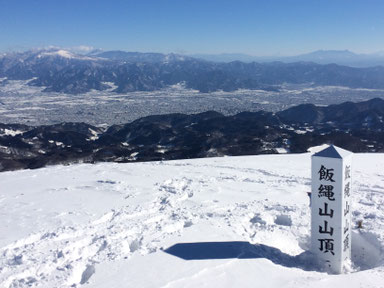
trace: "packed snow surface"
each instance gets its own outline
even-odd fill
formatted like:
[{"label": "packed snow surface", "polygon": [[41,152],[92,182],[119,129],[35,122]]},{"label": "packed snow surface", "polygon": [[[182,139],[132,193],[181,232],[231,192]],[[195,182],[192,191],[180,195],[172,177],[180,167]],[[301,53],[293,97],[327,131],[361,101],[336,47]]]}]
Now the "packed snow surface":
[{"label": "packed snow surface", "polygon": [[[353,170],[353,208],[352,267],[343,275],[330,275],[315,266],[308,255],[310,228],[310,211],[307,193],[310,189],[310,159],[311,154],[230,157],[145,163],[118,164],[110,163],[47,167],[42,169],[0,173],[0,287],[253,287],[384,287],[383,243],[384,239],[384,154],[355,154]],[[362,221],[359,229],[357,221]]]}]

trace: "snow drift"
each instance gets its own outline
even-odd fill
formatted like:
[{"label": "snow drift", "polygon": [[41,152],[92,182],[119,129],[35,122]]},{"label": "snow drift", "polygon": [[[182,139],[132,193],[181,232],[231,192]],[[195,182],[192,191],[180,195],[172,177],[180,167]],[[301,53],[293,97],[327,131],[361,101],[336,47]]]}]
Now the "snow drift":
[{"label": "snow drift", "polygon": [[[55,166],[42,169],[0,173],[0,210],[2,224],[0,230],[0,287],[246,287],[357,287],[384,287],[383,235],[384,221],[384,154],[355,154],[353,170],[353,232],[352,245],[353,263],[345,275],[329,275],[316,267],[307,252],[310,232],[310,212],[307,194],[310,189],[310,153],[304,154],[233,157],[123,164],[109,163],[90,165]],[[357,228],[357,221],[362,221],[361,227]]]}]

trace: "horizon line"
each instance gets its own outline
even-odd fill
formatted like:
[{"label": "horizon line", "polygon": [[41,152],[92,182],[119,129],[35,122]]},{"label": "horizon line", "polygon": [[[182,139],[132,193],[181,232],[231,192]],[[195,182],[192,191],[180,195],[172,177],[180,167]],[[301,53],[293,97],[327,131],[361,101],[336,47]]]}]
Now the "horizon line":
[{"label": "horizon line", "polygon": [[11,48],[1,51],[2,54],[13,53],[22,53],[30,51],[59,50],[65,50],[77,54],[88,54],[95,51],[105,52],[116,51],[138,53],[145,53],[172,54],[187,56],[199,55],[206,56],[216,56],[235,55],[239,55],[251,57],[268,58],[291,57],[300,56],[310,54],[317,52],[348,52],[357,55],[366,56],[370,56],[379,55],[384,56],[384,50],[371,52],[361,52],[353,51],[349,49],[327,49],[321,48],[314,50],[310,50],[306,52],[294,54],[279,54],[281,53],[265,55],[242,52],[196,52],[176,51],[180,49],[170,52],[163,52],[155,50],[145,50],[137,49],[127,50],[123,48],[121,49],[109,49],[99,48],[91,46],[83,45],[68,47],[59,46],[55,45],[47,45],[49,46],[37,47],[29,47]]}]

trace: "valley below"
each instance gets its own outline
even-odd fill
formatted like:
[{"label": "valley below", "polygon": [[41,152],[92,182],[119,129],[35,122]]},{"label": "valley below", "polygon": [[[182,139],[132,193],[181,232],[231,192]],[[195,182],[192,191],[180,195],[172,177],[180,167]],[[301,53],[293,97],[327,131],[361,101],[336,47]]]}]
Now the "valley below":
[{"label": "valley below", "polygon": [[0,80],[0,123],[13,123],[33,125],[48,125],[65,122],[83,122],[98,126],[103,125],[124,124],[146,116],[174,113],[192,114],[210,111],[216,111],[225,115],[233,115],[245,111],[253,112],[261,110],[275,112],[300,104],[311,103],[323,106],[342,103],[347,101],[358,102],[378,97],[384,99],[384,89],[374,89],[352,88],[337,86],[316,86],[309,84],[283,84],[278,91],[252,90],[243,89],[230,92],[221,91],[206,93],[202,93],[196,90],[186,88],[182,83],[159,90],[153,91],[138,91],[120,94],[112,91],[113,89],[102,91],[93,90],[87,93],[75,95],[56,92],[43,92],[44,87],[31,86],[27,84],[32,80]]}]

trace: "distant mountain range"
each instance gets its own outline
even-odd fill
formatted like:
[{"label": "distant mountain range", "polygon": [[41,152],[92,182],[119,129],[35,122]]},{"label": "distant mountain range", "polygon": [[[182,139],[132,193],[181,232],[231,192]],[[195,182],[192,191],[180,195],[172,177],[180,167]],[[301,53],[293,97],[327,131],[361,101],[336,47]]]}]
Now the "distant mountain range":
[{"label": "distant mountain range", "polygon": [[335,64],[359,68],[380,66],[384,66],[384,53],[362,54],[354,53],[348,50],[319,50],[314,52],[293,56],[267,56],[263,57],[244,54],[194,54],[189,56],[215,62],[225,62],[240,61],[248,63],[253,62],[258,62],[262,63],[269,62],[273,62],[277,61],[286,63],[303,62],[311,62],[319,64]]},{"label": "distant mountain range", "polygon": [[203,92],[222,91],[233,91],[240,89],[278,90],[283,83],[341,86],[357,88],[384,89],[384,67],[354,68],[333,64],[322,65],[310,62],[303,62],[285,63],[281,62],[261,63],[246,63],[239,61],[227,63],[218,63],[175,54],[145,53],[117,51],[111,51],[82,55],[59,49],[29,51],[18,53],[8,53],[0,57],[0,86],[10,80],[23,80],[32,79],[28,85],[44,87],[44,92],[61,92],[71,94],[78,94],[88,92],[94,89],[99,91],[111,89],[119,93],[125,93],[135,91],[152,91],[161,89],[180,83],[184,83],[185,87]]},{"label": "distant mountain range", "polygon": [[326,143],[333,144],[355,152],[384,152],[384,99],[373,99],[368,101],[357,103],[347,102],[342,104],[320,107],[309,104],[301,105],[274,114],[270,112],[243,112],[233,116],[226,116],[212,111],[193,115],[179,114],[171,114],[145,117],[123,125],[114,125],[106,129],[83,123],[66,123],[44,126],[30,126],[15,124],[0,124],[0,171],[28,168],[38,168],[47,165],[80,162],[95,162],[104,161],[123,162],[165,160],[230,155],[249,155],[288,152],[305,152],[310,147]]}]

